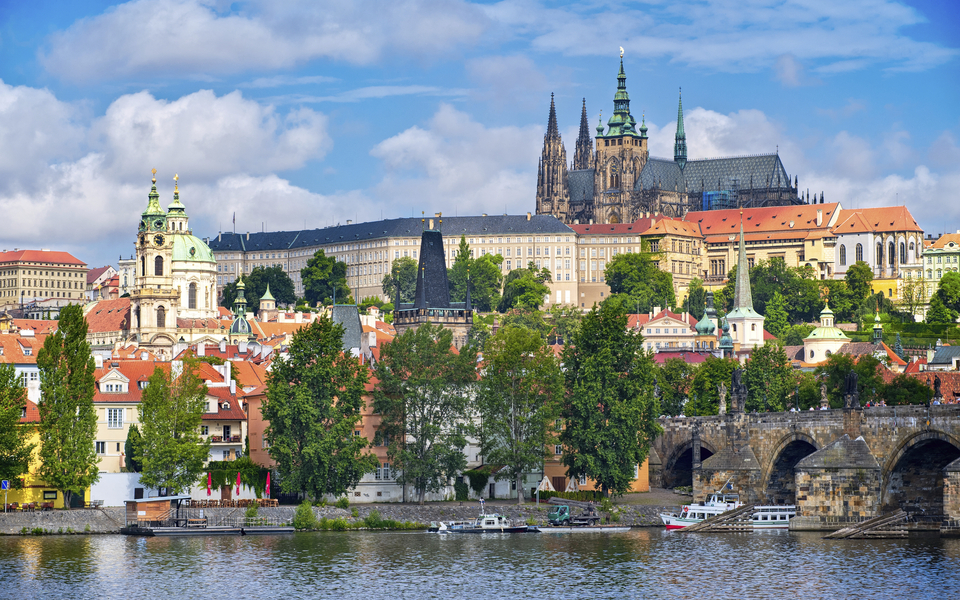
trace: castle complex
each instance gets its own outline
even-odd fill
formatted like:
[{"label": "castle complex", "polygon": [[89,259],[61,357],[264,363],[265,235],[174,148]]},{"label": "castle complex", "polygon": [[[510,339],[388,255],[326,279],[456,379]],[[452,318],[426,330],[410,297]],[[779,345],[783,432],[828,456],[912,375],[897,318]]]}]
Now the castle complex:
[{"label": "castle complex", "polygon": [[536,202],[536,214],[550,214],[568,224],[608,223],[612,224],[634,222],[649,212],[682,218],[688,211],[803,204],[805,200],[798,193],[796,176],[792,182],[777,153],[762,155],[695,160],[688,160],[681,99],[679,105],[673,159],[649,157],[647,128],[643,119],[638,129],[631,113],[622,54],[613,114],[605,128],[601,121],[596,127],[595,146],[591,143],[585,100],[582,107],[579,133],[573,161],[569,169],[557,122],[555,102],[552,96],[542,155],[539,163]]}]

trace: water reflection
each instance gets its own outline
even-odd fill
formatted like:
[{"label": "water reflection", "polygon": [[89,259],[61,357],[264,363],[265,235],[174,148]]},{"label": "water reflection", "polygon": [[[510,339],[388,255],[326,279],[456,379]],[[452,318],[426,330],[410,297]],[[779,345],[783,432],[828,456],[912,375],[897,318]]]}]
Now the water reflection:
[{"label": "water reflection", "polygon": [[934,538],[895,540],[822,540],[820,535],[773,532],[746,534],[681,534],[655,529],[642,529],[620,534],[439,535],[422,533],[324,532],[272,537],[141,538],[106,536],[0,537],[0,596],[21,598],[62,596],[107,598],[174,597],[211,593],[238,597],[326,597],[374,599],[385,598],[567,598],[602,597],[687,598],[718,597],[745,598],[800,597],[807,599],[960,597],[960,541]]}]

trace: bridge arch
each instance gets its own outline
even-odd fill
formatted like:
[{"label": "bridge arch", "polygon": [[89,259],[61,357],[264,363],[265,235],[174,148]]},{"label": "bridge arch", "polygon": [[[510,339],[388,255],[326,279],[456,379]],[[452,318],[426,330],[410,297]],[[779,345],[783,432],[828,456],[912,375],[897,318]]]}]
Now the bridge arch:
[{"label": "bridge arch", "polygon": [[[668,459],[663,462],[662,471],[662,480],[664,488],[673,488],[683,486],[693,486],[693,440],[688,440],[683,443],[675,446],[669,455]],[[712,456],[717,452],[715,446],[702,438],[700,442],[701,452],[701,462]]]},{"label": "bridge arch", "polygon": [[794,469],[799,461],[820,449],[821,445],[812,436],[799,431],[793,431],[779,439],[769,460],[762,470],[761,479],[761,488],[763,501],[775,504],[796,504],[796,490]]},{"label": "bridge arch", "polygon": [[960,457],[960,440],[942,431],[928,430],[909,435],[899,442],[881,467],[882,485],[880,503],[882,511],[901,508],[911,513],[941,518],[944,513],[943,502],[943,469],[951,462]]}]

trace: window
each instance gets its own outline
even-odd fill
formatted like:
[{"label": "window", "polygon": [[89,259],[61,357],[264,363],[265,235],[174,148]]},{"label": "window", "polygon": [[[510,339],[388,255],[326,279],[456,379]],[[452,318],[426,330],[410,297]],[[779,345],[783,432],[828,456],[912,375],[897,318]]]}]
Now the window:
[{"label": "window", "polygon": [[224,461],[230,460],[230,456],[231,452],[229,449],[222,451],[222,460],[226,460]]},{"label": "window", "polygon": [[855,250],[855,260],[858,261],[863,261],[863,248],[862,244],[857,244]]},{"label": "window", "polygon": [[155,256],[155,276],[163,276],[163,260],[162,256]]},{"label": "window", "polygon": [[846,250],[844,245],[840,245],[839,259],[839,263],[842,267],[846,265]]},{"label": "window", "polygon": [[227,438],[231,437],[231,426],[225,424],[222,428],[223,435],[224,441],[228,441]]},{"label": "window", "polygon": [[200,431],[201,435],[205,435],[203,436],[209,435],[209,426],[205,425],[200,426]]},{"label": "window", "polygon": [[123,408],[107,408],[107,427],[113,429],[122,428],[123,424]]},{"label": "window", "polygon": [[106,442],[98,441],[96,442],[95,443],[96,453],[102,455],[102,454],[106,454]]},{"label": "window", "polygon": [[905,243],[901,241],[900,244],[900,263],[902,264],[907,262],[906,251],[906,245]]},{"label": "window", "polygon": [[190,283],[188,287],[188,309],[197,309],[197,287],[196,283]]},{"label": "window", "polygon": [[157,308],[156,315],[156,322],[158,328],[165,328],[165,310],[163,306]]},{"label": "window", "polygon": [[560,445],[555,445],[554,450],[555,455],[559,455],[562,454],[562,446]]}]

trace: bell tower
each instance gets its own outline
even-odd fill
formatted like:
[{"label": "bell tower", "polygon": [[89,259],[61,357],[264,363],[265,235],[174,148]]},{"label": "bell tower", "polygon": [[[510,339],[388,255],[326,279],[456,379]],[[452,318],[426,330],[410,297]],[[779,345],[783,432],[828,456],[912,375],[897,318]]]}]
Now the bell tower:
[{"label": "bell tower", "polygon": [[551,100],[547,131],[544,137],[544,144],[538,170],[538,176],[536,200],[536,213],[553,215],[562,221],[565,221],[569,200],[566,153],[559,132],[553,94],[551,94]]},{"label": "bell tower", "polygon": [[172,358],[172,347],[176,340],[178,305],[178,294],[173,285],[172,265],[173,251],[173,236],[169,234],[167,214],[160,206],[155,177],[157,169],[153,169],[152,185],[146,210],[142,213],[136,243],[136,272],[131,299],[131,329],[136,335],[140,348],[146,349],[168,360]]}]

